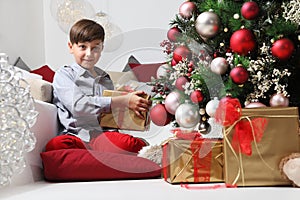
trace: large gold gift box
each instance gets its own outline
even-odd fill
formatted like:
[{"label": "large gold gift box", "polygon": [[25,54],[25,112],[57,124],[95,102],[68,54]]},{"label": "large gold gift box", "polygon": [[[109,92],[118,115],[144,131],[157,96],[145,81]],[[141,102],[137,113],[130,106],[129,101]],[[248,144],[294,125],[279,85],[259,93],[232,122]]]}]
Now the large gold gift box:
[{"label": "large gold gift box", "polygon": [[[233,128],[224,139],[224,157],[225,161],[224,172],[225,183],[240,186],[269,186],[290,185],[290,182],[282,177],[279,168],[279,164],[282,158],[292,153],[299,151],[298,140],[298,108],[294,107],[288,107],[284,108],[276,107],[272,108],[269,107],[265,108],[256,108],[242,109],[242,116],[247,116],[249,119],[262,118],[267,120],[267,124],[264,132],[261,141],[257,142],[252,141],[252,155],[247,155],[243,154],[233,149],[231,143],[234,132]],[[226,134],[226,129],[224,133]]]},{"label": "large gold gift box", "polygon": [[[133,111],[126,107],[127,108],[112,108],[110,113],[102,113],[100,117],[100,126],[102,127],[111,128],[115,128],[125,130],[143,131],[147,130],[149,125],[150,121],[148,117],[148,112],[143,112],[144,119],[139,118]],[[103,92],[103,96],[118,96],[127,94],[127,92],[121,91],[108,90],[104,90]],[[150,98],[150,96],[146,94],[141,97],[148,99]]]},{"label": "large gold gift box", "polygon": [[222,152],[223,145],[222,140],[212,139],[189,140],[177,139],[172,139],[163,145],[163,150],[162,167],[163,165],[162,175],[166,181],[173,184],[178,183],[193,183],[216,182],[224,182],[223,175],[223,150]]}]

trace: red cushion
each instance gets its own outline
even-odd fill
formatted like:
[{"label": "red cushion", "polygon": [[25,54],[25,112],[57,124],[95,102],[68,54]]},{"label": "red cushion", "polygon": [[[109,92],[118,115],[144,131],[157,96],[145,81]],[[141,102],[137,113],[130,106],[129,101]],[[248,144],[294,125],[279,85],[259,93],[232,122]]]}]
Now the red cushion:
[{"label": "red cushion", "polygon": [[138,80],[138,81],[143,82],[149,82],[151,81],[151,77],[157,78],[156,76],[157,70],[163,63],[159,63],[143,64],[133,63],[129,63],[129,65],[131,69],[135,75]]},{"label": "red cushion", "polygon": [[45,179],[49,181],[85,181],[108,180],[124,179],[151,178],[159,177],[161,173],[161,168],[157,164],[150,160],[144,158],[131,155],[122,154],[106,152],[101,152],[82,149],[64,149],[60,150],[55,150],[41,153],[42,160],[43,162]]},{"label": "red cushion", "polygon": [[48,65],[45,65],[37,69],[31,71],[29,72],[34,73],[42,76],[44,78],[42,79],[52,83],[53,82],[53,78],[55,73]]},{"label": "red cushion", "polygon": [[143,147],[147,145],[147,143],[143,140],[139,138],[135,137],[131,135],[118,132],[105,132],[93,139],[90,143],[91,147],[95,150],[104,152],[123,153],[131,154],[134,153],[138,153]]}]

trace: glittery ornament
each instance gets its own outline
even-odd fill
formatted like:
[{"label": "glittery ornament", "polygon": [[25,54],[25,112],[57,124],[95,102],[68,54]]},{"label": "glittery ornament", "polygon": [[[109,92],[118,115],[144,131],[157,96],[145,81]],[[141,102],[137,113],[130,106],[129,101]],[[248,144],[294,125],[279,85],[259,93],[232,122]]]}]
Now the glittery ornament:
[{"label": "glittery ornament", "polygon": [[170,93],[169,93],[165,99],[165,105],[166,109],[169,113],[174,115],[176,111],[176,110],[180,104],[181,102],[180,100],[181,96],[180,98],[180,93],[175,91],[174,91]]},{"label": "glittery ornament", "polygon": [[257,15],[258,17],[260,11],[259,7],[257,3],[253,1],[248,1],[250,2],[246,2],[242,5],[241,12],[242,16],[246,19],[248,20],[252,20],[256,18],[257,18]]},{"label": "glittery ornament", "polygon": [[247,29],[241,29],[236,31],[232,34],[232,35],[230,39],[230,48],[235,52],[240,55],[246,55],[251,51],[255,49],[256,45],[255,37],[254,36],[251,30]]},{"label": "glittery ornament", "polygon": [[270,98],[270,102],[269,102],[271,107],[288,107],[289,105],[289,99],[282,94],[280,92],[279,94],[275,94]]},{"label": "glittery ornament", "polygon": [[282,38],[274,42],[273,47],[272,45],[271,51],[273,56],[276,57],[281,60],[286,60],[291,57],[292,54],[294,50],[294,45],[292,41],[286,38]]},{"label": "glittery ornament", "polygon": [[185,1],[187,2],[182,3],[179,8],[179,14],[182,18],[189,19],[191,18],[193,14],[196,10],[196,6],[195,3],[189,1]]},{"label": "glittery ornament", "polygon": [[195,25],[196,30],[199,35],[205,40],[206,40],[213,37],[218,33],[220,26],[220,20],[218,16],[218,15],[213,12],[203,12],[197,17]]},{"label": "glittery ornament", "polygon": [[227,72],[228,67],[228,63],[225,58],[221,57],[216,57],[218,58],[214,58],[211,63],[210,66],[211,71],[215,73],[220,75],[225,74],[226,70]]},{"label": "glittery ornament", "polygon": [[184,128],[191,128],[196,126],[199,121],[200,117],[198,110],[199,110],[197,106],[194,105],[187,102],[182,104],[176,109],[175,116],[176,121],[179,125],[180,126]]},{"label": "glittery ornament", "polygon": [[151,108],[150,113],[150,118],[153,123],[158,126],[164,126],[170,123],[172,119],[172,115],[169,113],[167,111],[164,104],[157,104]]}]

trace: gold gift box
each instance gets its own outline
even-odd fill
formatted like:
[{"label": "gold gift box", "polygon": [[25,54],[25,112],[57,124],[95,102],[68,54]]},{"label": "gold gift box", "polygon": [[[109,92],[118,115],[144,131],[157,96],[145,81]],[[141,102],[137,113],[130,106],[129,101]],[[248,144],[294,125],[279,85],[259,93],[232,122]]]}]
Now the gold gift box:
[{"label": "gold gift box", "polygon": [[[282,158],[292,153],[299,151],[298,140],[298,109],[294,107],[279,108],[281,107],[273,108],[268,107],[266,108],[256,108],[242,109],[242,115],[250,118],[251,119],[258,117],[267,119],[267,125],[260,142],[252,142],[252,155],[248,156],[240,153],[233,150],[231,144],[234,128],[224,139],[224,161],[225,159],[224,173],[225,183],[240,186],[269,186],[290,185],[290,182],[281,176],[279,168],[279,164]],[[226,134],[226,127],[225,129],[224,128]]]},{"label": "gold gift box", "polygon": [[223,149],[223,144],[221,140],[213,139],[189,140],[177,139],[172,139],[163,145],[163,150],[162,167],[163,165],[162,175],[166,181],[173,184],[178,183],[194,183],[217,182],[224,182],[223,175],[223,154],[222,147]]},{"label": "gold gift box", "polygon": [[[148,112],[143,112],[142,114],[144,118],[144,119],[139,118],[133,111],[126,107],[127,108],[112,108],[111,112],[109,113],[102,113],[100,117],[100,126],[102,127],[111,128],[115,128],[125,130],[144,131],[148,128],[150,121],[148,116]],[[118,96],[127,94],[127,92],[121,91],[108,90],[104,90],[103,92],[103,96]],[[150,96],[146,94],[145,93],[142,97],[146,99],[150,99]]]}]

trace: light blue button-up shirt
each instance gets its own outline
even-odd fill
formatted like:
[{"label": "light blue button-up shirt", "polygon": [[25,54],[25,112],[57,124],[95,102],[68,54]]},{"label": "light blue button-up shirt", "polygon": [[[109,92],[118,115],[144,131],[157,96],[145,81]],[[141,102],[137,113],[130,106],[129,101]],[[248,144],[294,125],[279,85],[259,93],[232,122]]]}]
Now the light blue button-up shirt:
[{"label": "light blue button-up shirt", "polygon": [[65,66],[56,71],[53,82],[53,102],[58,108],[58,115],[60,122],[64,128],[63,133],[66,133],[75,135],[87,142],[91,139],[91,134],[98,134],[104,131],[99,124],[98,117],[101,112],[110,112],[111,97],[102,97],[102,91],[106,89],[114,89],[113,84],[108,74],[100,68],[94,68],[98,76],[96,78],[92,76],[90,72],[77,64],[74,64],[69,66]]}]

